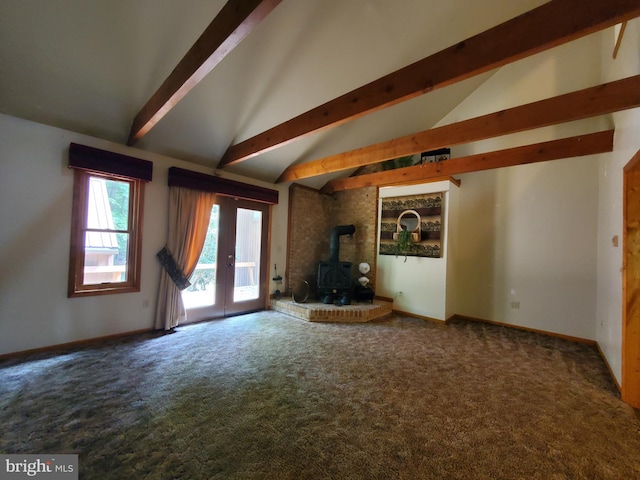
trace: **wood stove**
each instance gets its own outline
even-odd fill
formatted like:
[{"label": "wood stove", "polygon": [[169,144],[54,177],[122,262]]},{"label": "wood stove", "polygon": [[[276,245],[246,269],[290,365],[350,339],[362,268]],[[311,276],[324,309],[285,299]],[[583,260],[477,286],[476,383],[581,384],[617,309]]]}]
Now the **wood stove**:
[{"label": "wood stove", "polygon": [[318,271],[318,296],[321,301],[326,304],[339,302],[345,306],[351,303],[352,286],[351,271],[352,262],[341,262],[339,259],[339,238],[343,235],[352,235],[355,231],[355,225],[343,225],[332,228],[329,245],[330,251],[329,261],[325,262],[319,262]]}]

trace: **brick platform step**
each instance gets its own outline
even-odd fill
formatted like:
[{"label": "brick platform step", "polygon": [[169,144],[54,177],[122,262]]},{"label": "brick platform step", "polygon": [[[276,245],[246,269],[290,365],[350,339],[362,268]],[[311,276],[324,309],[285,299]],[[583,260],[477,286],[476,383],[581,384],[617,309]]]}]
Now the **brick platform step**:
[{"label": "brick platform step", "polygon": [[290,298],[282,298],[278,300],[271,299],[271,309],[294,317],[312,322],[364,323],[381,318],[392,313],[392,303],[383,301],[374,300],[373,304],[365,303],[356,303],[345,306],[329,305],[318,302],[310,303],[297,303]]}]

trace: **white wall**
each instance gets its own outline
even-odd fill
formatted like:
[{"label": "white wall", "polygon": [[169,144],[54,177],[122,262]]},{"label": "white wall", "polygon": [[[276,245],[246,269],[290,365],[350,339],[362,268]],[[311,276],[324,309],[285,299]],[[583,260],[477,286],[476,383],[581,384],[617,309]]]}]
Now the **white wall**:
[{"label": "white wall", "polygon": [[[458,253],[457,257],[458,314],[582,338],[595,340],[597,273],[598,163],[602,156],[597,155],[461,175]],[[604,34],[596,34],[503,67],[438,124],[443,125],[600,84],[600,61],[598,53]],[[599,118],[544,128],[451,148],[455,157],[598,131],[609,127],[607,118]]]},{"label": "white wall", "polygon": [[[622,332],[622,271],[623,253],[622,249],[623,229],[623,167],[640,150],[640,108],[614,114],[613,121],[616,131],[614,141],[614,153],[606,156],[600,164],[599,173],[598,259],[597,310],[596,339],[607,359],[615,376],[621,382]],[[605,82],[640,74],[640,21],[636,19],[628,23],[617,58],[613,60],[612,55],[616,34],[613,28],[607,31],[602,47],[602,81]],[[619,246],[614,248],[612,240],[613,236],[618,236]]]},{"label": "white wall", "polygon": [[567,160],[503,169],[498,171],[462,176],[458,270],[460,293],[459,314],[583,338],[594,339],[596,278],[597,158]]},{"label": "white wall", "polygon": [[[13,352],[153,327],[160,267],[155,255],[166,242],[168,194],[167,179],[168,167],[176,166],[212,174],[211,170],[182,161],[0,114],[0,259],[0,354]],[[73,174],[67,167],[69,142],[80,143],[149,160],[154,163],[153,181],[147,184],[145,191],[141,291],[134,293],[67,299],[67,289]],[[285,264],[287,219],[288,189],[224,174],[229,178],[278,189],[280,193],[280,204],[273,209],[270,264]],[[149,300],[151,306],[143,308],[144,300]]]},{"label": "white wall", "polygon": [[[447,299],[449,292],[455,292],[455,276],[447,265],[455,248],[456,239],[452,232],[457,226],[455,215],[457,208],[457,186],[448,181],[443,181],[425,184],[397,187],[384,187],[379,190],[380,204],[382,198],[441,192],[445,192],[443,204],[443,217],[444,229],[442,233],[442,242],[443,252],[441,258],[406,257],[406,262],[404,256],[377,255],[376,294],[394,299],[393,309],[438,320],[446,320],[455,310],[454,296]],[[379,229],[382,210],[379,203],[378,213],[378,239],[380,235]]]}]

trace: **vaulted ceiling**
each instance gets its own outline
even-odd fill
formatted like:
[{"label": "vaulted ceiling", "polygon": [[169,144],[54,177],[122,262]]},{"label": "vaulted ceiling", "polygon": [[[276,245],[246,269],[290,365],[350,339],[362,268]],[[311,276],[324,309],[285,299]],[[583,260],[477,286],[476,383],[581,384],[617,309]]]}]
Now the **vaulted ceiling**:
[{"label": "vaulted ceiling", "polygon": [[[449,0],[284,0],[270,2],[274,7],[225,57],[145,134],[135,143],[136,147],[215,168],[231,146],[248,139],[371,82],[544,4],[544,0]],[[135,117],[226,4],[226,0],[19,0],[0,0],[0,112],[126,144]],[[489,71],[344,123],[309,134],[224,168],[229,171],[274,183],[289,167],[429,129],[492,75]],[[354,168],[307,178],[301,182],[318,188],[331,179],[348,175]]]}]

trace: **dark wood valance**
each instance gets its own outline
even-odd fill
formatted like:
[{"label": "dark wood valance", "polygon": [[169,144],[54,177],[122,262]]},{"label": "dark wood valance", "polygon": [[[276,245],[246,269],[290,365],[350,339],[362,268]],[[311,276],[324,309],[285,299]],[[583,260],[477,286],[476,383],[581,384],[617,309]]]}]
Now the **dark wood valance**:
[{"label": "dark wood valance", "polygon": [[239,198],[269,204],[278,204],[279,196],[279,191],[244,183],[175,167],[170,167],[168,173],[168,185],[188,188],[196,190],[208,191],[221,195]]},{"label": "dark wood valance", "polygon": [[112,152],[74,143],[71,143],[69,149],[69,168],[77,168],[91,171],[111,174],[148,181],[152,181],[153,164],[152,162],[125,155]]}]

